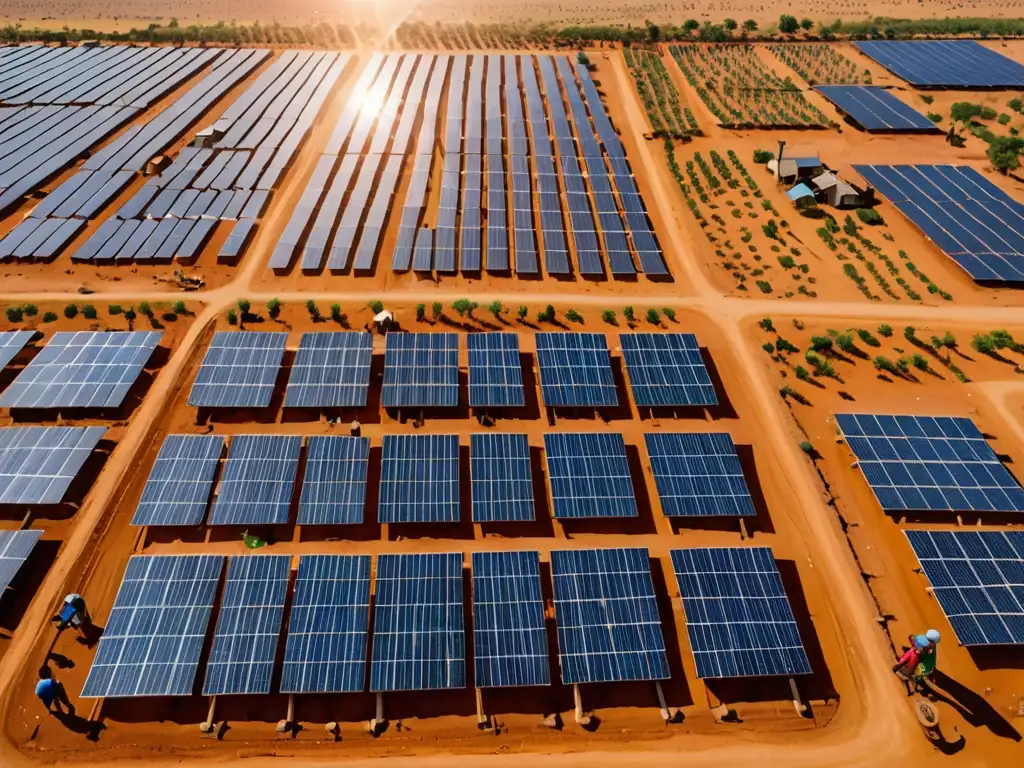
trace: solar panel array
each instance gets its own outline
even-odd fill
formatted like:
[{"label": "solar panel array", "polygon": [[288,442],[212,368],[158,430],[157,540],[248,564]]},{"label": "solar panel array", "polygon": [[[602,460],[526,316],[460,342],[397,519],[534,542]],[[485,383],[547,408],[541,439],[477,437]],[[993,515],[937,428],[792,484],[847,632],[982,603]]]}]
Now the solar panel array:
[{"label": "solar panel array", "polygon": [[645,441],[663,512],[667,517],[720,516],[752,516],[756,514],[733,441],[728,433],[646,433]]},{"label": "solar panel array", "polygon": [[812,671],[771,549],[766,547],[746,548],[703,548],[672,550],[671,557],[682,599],[689,639],[699,679],[808,674]]},{"label": "solar panel array", "polygon": [[54,333],[43,348],[0,396],[0,408],[115,408],[121,405],[162,338],[161,332],[114,332],[80,331]]},{"label": "solar panel array", "polygon": [[696,337],[687,333],[632,333],[619,335],[623,356],[629,375],[635,402],[640,407],[679,406],[712,406],[718,403],[716,392],[704,363]]},{"label": "solar panel array", "polygon": [[214,335],[194,381],[188,400],[189,406],[223,408],[261,408],[270,405],[281,365],[283,361],[287,337],[285,332],[218,331]]},{"label": "solar panel array", "polygon": [[178,434],[166,436],[143,491],[131,524],[135,526],[180,526],[199,525],[203,520],[213,489],[214,481],[224,447],[225,437],[217,435]]},{"label": "solar panel array", "polygon": [[224,560],[220,555],[133,555],[129,561],[81,694],[82,698],[109,698],[147,696],[186,696],[191,695]]},{"label": "solar panel array", "polygon": [[939,128],[924,115],[913,109],[887,90],[877,86],[841,85],[816,86],[816,90],[832,102],[867,131],[918,132],[940,132]]},{"label": "solar panel array", "polygon": [[74,480],[106,432],[106,427],[99,426],[81,427],[47,427],[34,426],[0,428],[0,505],[21,504],[60,504]]},{"label": "solar panel array", "polygon": [[288,523],[292,496],[298,468],[302,442],[302,436],[282,435],[239,435],[233,437],[215,501],[209,520],[209,525],[280,525]]},{"label": "solar panel array", "polygon": [[612,372],[606,337],[599,333],[537,333],[535,339],[543,402],[548,407],[614,406],[618,404],[618,397]]},{"label": "solar panel array", "polygon": [[469,360],[469,404],[474,407],[523,407],[525,399],[519,349],[519,338],[517,333],[472,333],[467,336]]},{"label": "solar panel array", "polygon": [[359,692],[364,689],[366,667],[370,588],[370,555],[305,555],[300,558],[290,611],[283,670],[280,689],[282,693],[324,693]]},{"label": "solar panel array", "polygon": [[462,688],[466,686],[465,643],[462,598],[462,556],[459,552],[438,554],[380,554],[377,561],[370,690],[374,692]]},{"label": "solar panel array", "polygon": [[931,585],[933,594],[953,627],[960,644],[968,646],[1024,644],[1024,531],[905,531],[906,535]]},{"label": "solar panel array", "polygon": [[860,41],[855,43],[859,50],[898,76],[918,87],[979,88],[1024,88],[1024,66],[974,41],[966,40],[937,40],[933,41]]},{"label": "solar panel array", "polygon": [[472,557],[474,683],[477,688],[547,685],[551,683],[548,661],[548,650],[540,576],[539,553],[535,551],[505,552],[473,552]]},{"label": "solar panel array", "polygon": [[472,518],[475,523],[494,522],[530,521],[535,519],[530,448],[526,434],[475,433],[470,436],[470,463],[472,510]]},{"label": "solar panel array", "polygon": [[250,555],[230,559],[217,623],[203,687],[203,696],[269,693],[291,567],[291,555]]},{"label": "solar panel array", "polygon": [[615,433],[545,433],[544,440],[554,517],[558,519],[569,519],[603,517],[637,517],[638,513],[623,437]]},{"label": "solar panel array", "polygon": [[0,369],[5,368],[21,351],[35,335],[35,331],[10,331],[0,333]]},{"label": "solar panel array", "polygon": [[853,168],[914,223],[931,240],[976,281],[1024,282],[1024,210],[1020,204],[970,166],[899,165],[895,166],[857,165]]},{"label": "solar panel array", "polygon": [[42,535],[42,531],[34,529],[8,530],[0,531],[0,596],[5,592],[17,575],[19,571],[31,554]]},{"label": "solar panel array", "polygon": [[418,407],[455,407],[458,403],[458,335],[453,333],[391,333],[386,336],[385,363],[381,399],[385,408]]},{"label": "solar panel array", "polygon": [[617,549],[557,550],[550,552],[562,683],[567,684],[667,679],[670,674],[646,548],[621,548]]},{"label": "solar panel array", "polygon": [[459,521],[459,451],[457,435],[404,435],[386,434],[383,439],[378,518],[379,523],[431,523]]},{"label": "solar panel array", "polygon": [[366,402],[374,340],[370,334],[357,332],[303,333],[291,371],[285,395],[285,407],[322,408],[364,407]]},{"label": "solar panel array", "polygon": [[1024,490],[1006,468],[970,419],[947,417],[923,417],[906,415],[836,414],[836,421],[882,509],[888,511],[941,511],[1024,512]]},{"label": "solar panel array", "polygon": [[335,436],[311,436],[309,440],[297,520],[298,525],[359,524],[364,520],[369,449],[369,439],[361,437]]}]

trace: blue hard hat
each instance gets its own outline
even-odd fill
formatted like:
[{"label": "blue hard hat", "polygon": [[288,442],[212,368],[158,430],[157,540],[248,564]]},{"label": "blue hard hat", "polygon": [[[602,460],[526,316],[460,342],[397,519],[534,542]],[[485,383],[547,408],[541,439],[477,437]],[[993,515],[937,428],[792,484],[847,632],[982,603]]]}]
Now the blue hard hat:
[{"label": "blue hard hat", "polygon": [[930,642],[929,638],[925,635],[918,635],[913,638],[916,648],[925,648],[929,646]]}]

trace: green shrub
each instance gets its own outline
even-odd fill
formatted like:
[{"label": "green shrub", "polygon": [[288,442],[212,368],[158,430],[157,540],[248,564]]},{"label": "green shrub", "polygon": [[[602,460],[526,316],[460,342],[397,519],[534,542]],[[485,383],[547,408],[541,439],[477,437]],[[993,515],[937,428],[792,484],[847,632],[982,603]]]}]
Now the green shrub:
[{"label": "green shrub", "polygon": [[521,320],[525,320],[528,314],[528,308],[524,305],[519,307],[518,312],[518,316]]},{"label": "green shrub", "polygon": [[756,164],[766,164],[775,158],[775,156],[773,152],[766,150],[759,150],[754,150],[753,157],[753,162]]},{"label": "green shrub", "polygon": [[231,309],[227,311],[227,321],[229,325],[236,325],[238,320],[237,319],[237,315],[235,309]]},{"label": "green shrub", "polygon": [[872,347],[880,347],[881,343],[870,332],[865,329],[858,329],[857,333],[862,342]]},{"label": "green shrub", "polygon": [[785,269],[790,269],[796,266],[796,263],[792,256],[786,255],[778,257],[779,264]]},{"label": "green shrub", "polygon": [[465,317],[468,312],[471,302],[467,299],[463,298],[455,301],[451,304],[453,310],[461,317]]},{"label": "green shrub", "polygon": [[425,319],[426,305],[421,303],[416,305],[415,312],[417,321],[422,321]]},{"label": "green shrub", "polygon": [[809,371],[802,366],[797,365],[794,370],[797,378],[801,380],[806,381],[810,379],[810,375]]},{"label": "green shrub", "polygon": [[139,302],[138,308],[138,312],[144,316],[148,317],[152,316],[153,312],[150,306],[147,301],[144,300]]},{"label": "green shrub", "polygon": [[888,338],[893,335],[893,330],[890,324],[882,324],[877,328],[879,335]]},{"label": "green shrub", "polygon": [[90,319],[97,319],[97,311],[95,307],[91,304],[83,305],[82,312],[85,318]]},{"label": "green shrub", "polygon": [[572,322],[583,324],[583,318],[581,314],[574,309],[571,308],[565,312],[566,319]]},{"label": "green shrub", "polygon": [[602,312],[602,320],[607,323],[612,325],[616,325],[616,315],[615,310],[607,309]]},{"label": "green shrub", "polygon": [[135,320],[137,316],[136,312],[133,306],[131,306],[124,312],[124,316],[127,321],[131,322]]},{"label": "green shrub", "polygon": [[922,371],[927,371],[929,368],[929,361],[923,355],[916,353],[911,356],[911,362],[914,367]]},{"label": "green shrub", "polygon": [[340,323],[343,319],[343,315],[341,306],[337,303],[333,303],[330,308],[331,317],[334,322]]},{"label": "green shrub", "polygon": [[816,452],[813,446],[810,442],[805,440],[799,443],[800,450],[811,457]]},{"label": "green shrub", "polygon": [[64,309],[64,316],[69,319],[76,317],[78,313],[78,307],[74,304],[67,304]]},{"label": "green shrub", "polygon": [[646,313],[646,319],[652,324],[659,325],[661,321],[660,315],[658,311],[653,308],[649,308]]},{"label": "green shrub", "polygon": [[366,306],[376,315],[383,311],[384,305],[382,301],[378,300],[371,300]]},{"label": "green shrub", "polygon": [[117,304],[109,304],[108,307],[108,313],[113,316],[122,314],[123,310],[121,305]]},{"label": "green shrub", "polygon": [[775,347],[771,342],[767,342],[762,345],[762,349],[766,352],[770,354],[774,353]]},{"label": "green shrub", "polygon": [[49,311],[44,314],[43,318],[43,322],[46,323],[57,321],[58,317],[55,312]]},{"label": "green shrub", "polygon": [[321,314],[318,307],[314,301],[311,299],[306,301],[305,306],[309,314],[314,321],[319,320]]},{"label": "green shrub", "polygon": [[925,116],[932,122],[937,124],[941,122],[943,118],[942,115],[933,112],[929,112]]},{"label": "green shrub", "polygon": [[811,349],[817,352],[831,351],[833,345],[833,341],[830,337],[812,336],[810,340],[810,345]]},{"label": "green shrub", "polygon": [[267,310],[270,318],[275,319],[279,317],[281,308],[281,304],[280,300],[276,298],[273,298],[267,302]]},{"label": "green shrub", "polygon": [[886,357],[880,355],[875,357],[873,362],[876,369],[891,373],[898,373],[898,369],[897,365]]},{"label": "green shrub", "polygon": [[177,300],[172,306],[171,310],[174,314],[179,315],[185,315],[187,312],[187,308],[185,302],[182,300]]},{"label": "green shrub", "polygon": [[755,283],[764,294],[768,294],[772,293],[772,287],[770,283],[766,281],[760,280]]},{"label": "green shrub", "polygon": [[906,326],[903,334],[905,339],[911,342],[916,342],[916,329],[911,326]]},{"label": "green shrub", "polygon": [[30,317],[35,317],[38,313],[38,309],[36,305],[30,303],[23,306],[22,310],[23,310],[25,316]]},{"label": "green shrub", "polygon": [[9,307],[4,311],[8,320],[13,323],[21,322],[23,318],[23,310],[18,307]]},{"label": "green shrub", "polygon": [[1015,341],[1012,335],[1007,331],[1003,329],[993,330],[990,335],[996,348],[1000,350],[1008,348],[1014,351],[1019,351],[1020,346]]},{"label": "green shrub", "polygon": [[987,334],[977,334],[972,337],[971,344],[972,348],[980,353],[991,354],[996,350],[996,346],[992,337]]},{"label": "green shrub", "polygon": [[1001,125],[1008,125],[1011,121],[1011,116],[1005,113],[1001,113],[997,119],[997,122]]},{"label": "green shrub", "polygon": [[873,209],[863,208],[855,209],[859,219],[864,223],[870,225],[877,225],[883,223],[883,218],[878,212]]},{"label": "green shrub", "polygon": [[843,352],[853,352],[856,348],[856,346],[852,335],[846,334],[837,334],[835,341],[836,346]]},{"label": "green shrub", "polygon": [[770,317],[764,317],[759,323],[759,327],[768,332],[774,332],[775,330],[773,323]]},{"label": "green shrub", "polygon": [[628,322],[633,322],[635,318],[634,308],[631,306],[626,306],[623,310],[623,314],[627,321]]},{"label": "green shrub", "polygon": [[440,302],[434,302],[432,305],[432,317],[436,320],[442,315],[443,311],[443,304]]},{"label": "green shrub", "polygon": [[[251,307],[251,303],[248,299],[242,298],[237,301],[237,305],[240,313],[243,318],[250,314]],[[140,303],[140,310],[144,314],[148,314],[142,307]]]},{"label": "green shrub", "polygon": [[495,318],[499,318],[503,309],[503,306],[501,302],[496,300],[488,305],[488,309]]},{"label": "green shrub", "polygon": [[672,322],[676,322],[676,313],[674,309],[670,308],[663,308],[662,313]]}]

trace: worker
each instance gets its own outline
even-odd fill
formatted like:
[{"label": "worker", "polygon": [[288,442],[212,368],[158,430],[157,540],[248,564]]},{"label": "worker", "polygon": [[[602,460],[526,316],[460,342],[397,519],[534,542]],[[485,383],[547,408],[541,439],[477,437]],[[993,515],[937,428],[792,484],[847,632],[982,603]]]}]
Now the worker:
[{"label": "worker", "polygon": [[56,713],[63,714],[62,704],[66,704],[69,710],[73,711],[61,684],[53,677],[49,667],[44,665],[40,670],[35,692],[37,696],[44,704],[48,712],[53,712],[56,706]]},{"label": "worker", "polygon": [[[937,646],[941,639],[941,635],[939,631],[934,629],[929,629],[923,638],[925,642],[922,647],[919,642],[919,662],[914,675],[916,681],[920,683],[924,683],[936,669],[937,663]],[[916,639],[920,641],[921,635]]]},{"label": "worker", "polygon": [[893,667],[893,672],[906,682],[910,682],[919,663],[920,653],[916,644],[911,637],[911,646],[903,655]]},{"label": "worker", "polygon": [[80,631],[91,623],[84,598],[79,593],[70,593],[65,598],[60,613],[51,619],[58,623],[58,632],[70,626]]}]

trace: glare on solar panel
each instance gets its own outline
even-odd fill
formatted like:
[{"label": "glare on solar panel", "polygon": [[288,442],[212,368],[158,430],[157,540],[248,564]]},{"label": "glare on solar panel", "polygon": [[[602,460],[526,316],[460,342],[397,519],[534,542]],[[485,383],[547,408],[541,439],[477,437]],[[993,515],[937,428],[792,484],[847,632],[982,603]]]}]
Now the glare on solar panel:
[{"label": "glare on solar panel", "polygon": [[1024,531],[905,531],[906,535],[931,585],[932,592],[953,627],[959,642],[967,646],[1024,644]]},{"label": "glare on solar panel", "polygon": [[287,333],[243,331],[239,332],[218,331],[214,336],[203,360],[190,393],[188,405],[199,407],[265,407],[270,404],[287,342]]},{"label": "glare on solar panel", "polygon": [[26,529],[24,530],[10,530],[0,531],[0,596],[4,593],[10,585],[38,542],[43,532],[36,529]]},{"label": "glare on solar panel", "polygon": [[539,553],[535,551],[503,552],[473,552],[472,557],[474,667],[474,684],[479,688],[510,686],[550,685],[548,650],[540,576]]},{"label": "glare on solar panel", "polygon": [[224,559],[218,555],[134,555],[130,559],[81,694],[82,698],[107,698],[145,696],[186,696],[191,695]]},{"label": "glare on solar panel", "polygon": [[58,504],[62,502],[70,486],[106,432],[106,426],[85,427],[9,427],[0,429],[0,504]]},{"label": "glare on solar panel", "polygon": [[378,516],[379,523],[459,522],[459,482],[458,435],[396,435],[384,435],[383,444]]},{"label": "glare on solar panel", "polygon": [[637,517],[638,512],[623,438],[621,434],[605,433],[545,433],[544,440],[554,517],[560,519],[603,517]]},{"label": "glare on solar panel", "polygon": [[489,522],[532,521],[535,517],[530,448],[526,434],[475,433],[470,436],[470,466],[473,521],[477,523]]},{"label": "glare on solar panel", "polygon": [[131,524],[135,526],[184,526],[201,524],[206,512],[225,440],[222,435],[167,435],[154,463]]},{"label": "glare on solar panel", "polygon": [[674,406],[714,406],[718,402],[716,393],[704,363],[696,337],[686,333],[630,333],[620,335],[619,339],[636,405],[643,407]]},{"label": "glare on solar panel", "polygon": [[645,440],[663,512],[667,516],[747,516],[756,514],[735,448],[729,433],[646,433]]},{"label": "glare on solar panel", "polygon": [[291,567],[291,555],[244,555],[230,558],[221,605],[203,687],[203,696],[269,693]]},{"label": "glare on solar panel", "polygon": [[284,524],[288,522],[293,490],[298,468],[302,437],[291,435],[240,435],[232,438],[228,456],[220,482],[216,500],[209,518],[209,525]]},{"label": "glare on solar panel", "polygon": [[366,404],[374,339],[370,334],[361,332],[304,333],[291,369],[285,397],[285,407],[327,408],[362,407]]},{"label": "glare on solar panel", "polygon": [[1006,468],[970,419],[947,417],[922,417],[905,415],[836,414],[836,423],[858,460],[858,464],[883,510],[1006,512],[1024,512],[1024,490]]},{"label": "glare on solar panel", "polygon": [[281,693],[330,693],[363,691],[365,684],[370,587],[370,555],[305,555],[300,558],[290,611],[281,685]]},{"label": "glare on solar panel", "polygon": [[611,367],[605,334],[593,333],[537,333],[535,338],[543,401],[547,407],[597,406],[617,406],[618,398]]},{"label": "glare on solar panel", "polygon": [[370,691],[374,692],[425,690],[466,687],[466,682],[462,584],[462,556],[459,552],[438,554],[380,554],[377,561]]},{"label": "glare on solar panel", "polygon": [[467,337],[469,368],[469,404],[474,407],[522,407],[525,402],[519,348],[518,333],[471,333]]},{"label": "glare on solar panel", "polygon": [[667,679],[670,675],[659,614],[650,570],[648,550],[643,548],[555,550],[550,553],[562,683],[567,684]]},{"label": "glare on solar panel", "polygon": [[747,548],[703,548],[672,550],[671,555],[687,621],[687,630],[699,678],[718,678],[810,674],[811,668],[774,557],[768,547]]},{"label": "glare on solar panel", "polygon": [[416,407],[455,407],[458,403],[458,336],[453,333],[391,333],[386,336],[385,364],[381,399],[385,408]]},{"label": "glare on solar panel", "polygon": [[369,443],[369,438],[341,436],[311,436],[309,441],[297,521],[301,525],[358,524],[363,523],[366,492]]}]

